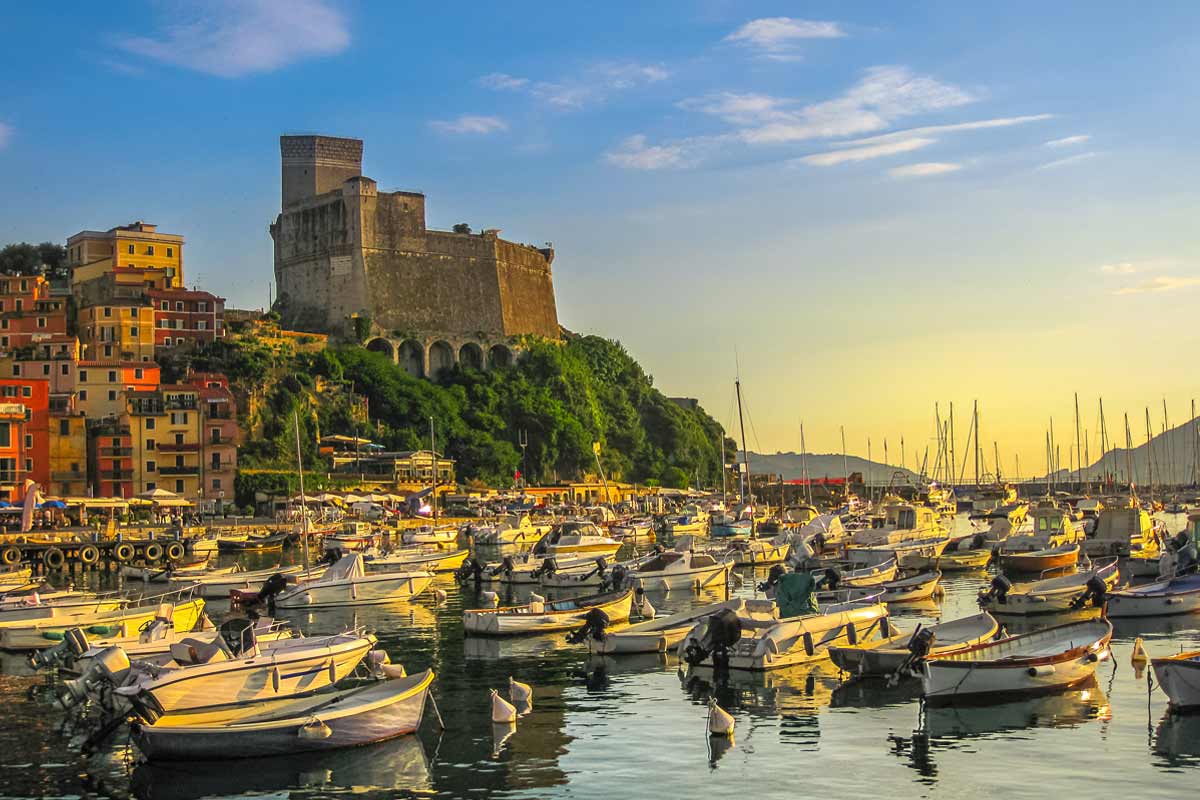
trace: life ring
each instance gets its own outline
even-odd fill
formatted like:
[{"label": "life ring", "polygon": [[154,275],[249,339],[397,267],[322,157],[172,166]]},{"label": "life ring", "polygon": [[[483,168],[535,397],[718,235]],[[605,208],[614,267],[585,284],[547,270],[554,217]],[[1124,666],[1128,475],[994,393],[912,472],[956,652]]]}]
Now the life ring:
[{"label": "life ring", "polygon": [[22,553],[19,547],[9,546],[0,551],[0,562],[8,566],[13,566],[20,562],[22,558]]},{"label": "life ring", "polygon": [[65,564],[65,556],[62,550],[56,547],[51,547],[43,552],[42,559],[44,565],[50,569],[59,569]]},{"label": "life ring", "polygon": [[136,556],[136,551],[133,545],[127,542],[121,542],[116,545],[113,551],[113,554],[116,560],[123,563],[131,561]]},{"label": "life ring", "polygon": [[99,550],[94,544],[88,544],[79,549],[78,556],[82,563],[88,565],[94,564],[99,561],[100,555]]},{"label": "life ring", "polygon": [[151,542],[144,548],[144,557],[147,562],[157,562],[162,558],[164,553],[162,545],[156,542]]},{"label": "life ring", "polygon": [[185,556],[185,549],[183,544],[179,542],[171,542],[165,546],[165,554],[168,560],[173,561],[179,561]]}]

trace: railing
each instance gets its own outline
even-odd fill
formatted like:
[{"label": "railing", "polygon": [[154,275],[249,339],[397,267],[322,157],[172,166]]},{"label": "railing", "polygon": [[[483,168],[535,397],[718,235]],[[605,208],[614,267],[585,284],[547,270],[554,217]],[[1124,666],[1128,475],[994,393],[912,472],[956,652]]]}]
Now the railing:
[{"label": "railing", "polygon": [[128,457],[133,455],[133,449],[130,447],[100,447],[100,457]]},{"label": "railing", "polygon": [[199,450],[199,444],[195,443],[185,443],[161,442],[157,444],[157,449],[161,452],[195,452]]},{"label": "railing", "polygon": [[158,471],[161,475],[172,476],[190,476],[199,474],[199,466],[159,466]]}]

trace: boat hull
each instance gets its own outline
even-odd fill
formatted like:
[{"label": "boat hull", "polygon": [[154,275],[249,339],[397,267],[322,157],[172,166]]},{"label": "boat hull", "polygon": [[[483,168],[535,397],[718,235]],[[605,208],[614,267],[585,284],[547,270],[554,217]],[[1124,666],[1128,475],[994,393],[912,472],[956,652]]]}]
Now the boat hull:
[{"label": "boat hull", "polygon": [[729,573],[734,566],[730,563],[720,563],[715,565],[684,570],[645,574],[632,574],[629,579],[629,585],[636,589],[640,588],[644,591],[660,591],[685,588],[696,591],[727,586]]},{"label": "boat hull", "polygon": [[399,575],[384,573],[369,573],[364,576],[326,582],[320,580],[308,582],[286,591],[276,599],[276,607],[286,609],[382,604],[406,601],[426,590],[433,581],[432,573],[403,573]]},{"label": "boat hull", "polygon": [[629,590],[609,601],[565,610],[555,610],[555,603],[547,603],[544,612],[535,613],[527,606],[510,609],[482,610],[468,610],[463,613],[464,632],[471,635],[487,635],[496,636],[544,633],[575,629],[582,623],[585,616],[594,608],[601,609],[608,617],[611,624],[627,621],[632,609],[633,591]]},{"label": "boat hull", "polygon": [[1200,613],[1200,588],[1183,591],[1164,590],[1159,592],[1128,590],[1110,593],[1107,598],[1106,615],[1111,618],[1137,618],[1171,616]]},{"label": "boat hull", "polygon": [[1167,658],[1152,658],[1151,665],[1157,681],[1167,695],[1171,708],[1178,710],[1193,710],[1200,709],[1200,659],[1200,650]]},{"label": "boat hull", "polygon": [[[24,627],[14,627],[0,630],[0,649],[15,650],[28,650],[48,648],[57,645],[66,631],[72,628],[82,628],[88,635],[125,637],[136,636],[141,626],[154,620],[158,613],[158,607],[148,608],[126,609],[84,617],[76,617],[60,620],[37,620]],[[172,623],[177,630],[190,630],[195,626],[204,608],[204,601],[200,598],[174,604],[172,611]]]}]

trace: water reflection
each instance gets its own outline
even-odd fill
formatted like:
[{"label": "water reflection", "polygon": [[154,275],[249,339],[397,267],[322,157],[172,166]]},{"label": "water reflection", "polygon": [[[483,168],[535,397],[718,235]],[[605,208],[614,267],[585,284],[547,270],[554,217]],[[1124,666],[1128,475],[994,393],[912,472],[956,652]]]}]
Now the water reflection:
[{"label": "water reflection", "polygon": [[1181,714],[1168,710],[1161,719],[1154,734],[1154,752],[1165,760],[1162,766],[1200,768],[1200,713]]}]

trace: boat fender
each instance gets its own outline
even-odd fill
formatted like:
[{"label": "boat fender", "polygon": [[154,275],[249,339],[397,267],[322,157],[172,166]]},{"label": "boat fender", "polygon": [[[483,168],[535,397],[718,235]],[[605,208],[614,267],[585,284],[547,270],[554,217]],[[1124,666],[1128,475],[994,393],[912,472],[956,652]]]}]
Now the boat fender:
[{"label": "boat fender", "polygon": [[278,667],[273,667],[271,671],[271,684],[274,691],[276,693],[280,692],[281,680],[281,675]]},{"label": "boat fender", "polygon": [[5,547],[0,554],[0,561],[7,566],[13,566],[20,562],[22,557],[21,550],[14,546]]},{"label": "boat fender", "polygon": [[78,557],[83,564],[89,565],[94,564],[99,561],[100,554],[98,549],[95,545],[89,544],[81,548],[78,552]]},{"label": "boat fender", "polygon": [[44,565],[49,569],[59,569],[65,564],[65,556],[62,550],[56,547],[49,547],[43,554],[42,560]]},{"label": "boat fender", "polygon": [[321,740],[329,738],[332,734],[332,730],[324,723],[318,719],[313,720],[301,726],[298,730],[298,737],[303,740]]},{"label": "boat fender", "polygon": [[1054,674],[1056,668],[1051,664],[1046,664],[1044,665],[1038,665],[1029,667],[1026,671],[1030,677],[1044,677]]},{"label": "boat fender", "polygon": [[584,624],[566,637],[568,642],[574,644],[582,643],[590,635],[595,641],[604,641],[606,629],[611,621],[608,615],[600,608],[591,608],[584,617]]},{"label": "boat fender", "polygon": [[113,550],[113,554],[116,560],[120,562],[127,562],[133,559],[136,551],[133,545],[127,542],[119,542]]},{"label": "boat fender", "polygon": [[182,559],[185,554],[185,547],[179,542],[171,542],[166,546],[165,551],[167,559],[174,562]]},{"label": "boat fender", "polygon": [[147,562],[155,562],[159,560],[163,557],[163,549],[162,545],[156,542],[151,542],[144,548],[144,557]]},{"label": "boat fender", "polygon": [[337,683],[337,673],[335,660],[331,658],[327,666],[327,675],[330,685]]}]

